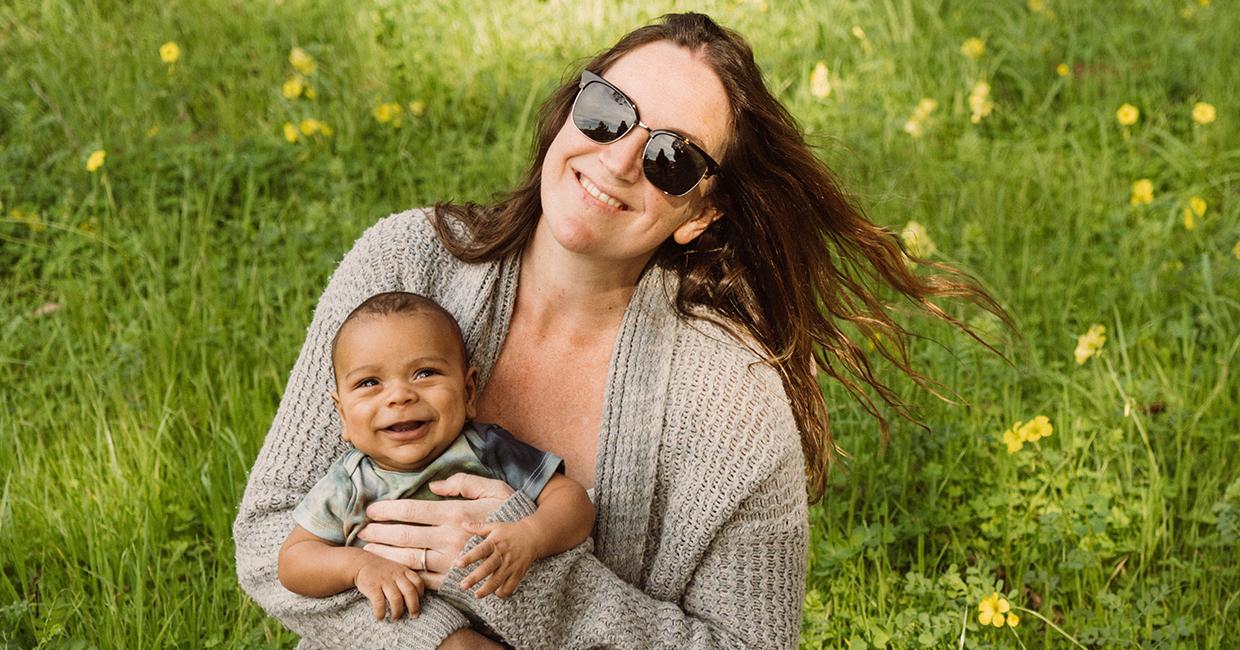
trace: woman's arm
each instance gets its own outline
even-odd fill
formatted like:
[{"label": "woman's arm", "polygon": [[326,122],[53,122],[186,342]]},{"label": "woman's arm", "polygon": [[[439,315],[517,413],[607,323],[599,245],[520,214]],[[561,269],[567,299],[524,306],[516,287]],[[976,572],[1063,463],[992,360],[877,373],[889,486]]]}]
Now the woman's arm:
[{"label": "woman's arm", "polygon": [[[472,611],[515,647],[554,648],[566,647],[666,648],[795,647],[800,627],[808,541],[808,523],[802,458],[795,438],[768,462],[749,468],[749,476],[759,477],[744,489],[746,496],[726,517],[699,558],[665,539],[648,562],[664,572],[687,576],[683,587],[655,597],[626,582],[593,555],[590,541],[565,553],[535,563],[513,597],[476,599],[458,586],[470,568],[453,568],[441,573],[468,534],[453,523],[470,519],[491,508],[502,482],[462,474],[445,481],[451,490],[433,489],[440,495],[458,494],[472,500],[436,502],[388,501],[374,504],[367,510],[372,519],[423,524],[412,526],[397,523],[369,524],[359,535],[371,542],[365,549],[413,567],[421,547],[432,548],[431,573],[422,573],[426,585],[462,609]],[[512,522],[533,514],[535,507],[523,493],[513,493],[486,520]],[[465,544],[466,551],[482,540],[475,536]],[[681,524],[668,514],[666,529]],[[674,567],[678,561],[692,565]]]},{"label": "woman's arm", "polygon": [[[616,576],[584,546],[534,564],[511,599],[476,599],[456,587],[466,570],[454,569],[447,574],[438,593],[459,607],[473,612],[516,647],[558,648],[605,646],[619,648],[790,648],[796,645],[800,630],[808,540],[808,526],[802,461],[798,449],[794,457],[788,453],[727,519],[698,563],[682,598],[652,596]],[[492,516],[492,520],[509,521],[528,515],[534,507],[524,495],[516,493]],[[677,549],[661,549],[659,561],[676,561]],[[480,541],[475,537],[466,548]]]},{"label": "woman's arm", "polygon": [[285,390],[274,421],[252,470],[234,527],[238,578],[243,589],[269,613],[300,635],[327,647],[372,648],[434,648],[454,631],[469,625],[464,615],[437,597],[425,597],[420,618],[378,623],[369,604],[361,594],[351,590],[322,600],[295,595],[279,583],[277,551],[294,526],[291,511],[341,451],[339,425],[328,397],[333,381],[330,372],[330,342],[341,321],[357,304],[374,293],[402,288],[399,279],[400,250],[433,245],[430,241],[411,241],[411,220],[423,218],[416,214],[385,219],[368,230],[340,263],[318,303],[304,343]]}]

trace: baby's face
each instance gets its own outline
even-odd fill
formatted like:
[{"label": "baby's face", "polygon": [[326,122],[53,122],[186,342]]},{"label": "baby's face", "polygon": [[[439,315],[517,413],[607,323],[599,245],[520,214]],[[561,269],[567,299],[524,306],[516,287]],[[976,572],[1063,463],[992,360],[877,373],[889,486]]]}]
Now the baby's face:
[{"label": "baby's face", "polygon": [[343,423],[344,438],[384,469],[396,471],[419,470],[441,454],[459,434],[466,420],[475,416],[476,369],[465,367],[458,340],[442,315],[426,311],[414,314],[364,315],[346,324],[337,341],[335,364],[337,389],[331,394]]}]

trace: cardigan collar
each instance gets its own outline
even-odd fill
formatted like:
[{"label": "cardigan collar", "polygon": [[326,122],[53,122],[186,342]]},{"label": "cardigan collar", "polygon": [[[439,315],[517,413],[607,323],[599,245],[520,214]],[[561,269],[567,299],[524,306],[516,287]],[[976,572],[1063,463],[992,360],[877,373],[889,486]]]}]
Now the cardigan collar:
[{"label": "cardigan collar", "polygon": [[[656,481],[656,465],[664,424],[664,412],[678,317],[673,304],[680,279],[671,271],[652,266],[643,273],[624,313],[612,353],[601,417],[595,467],[595,504],[598,513],[594,533],[594,554],[620,577],[638,586],[645,576],[643,560]],[[513,255],[495,264],[478,265],[465,273],[480,273],[478,297],[488,296],[465,309],[468,328],[465,335],[479,370],[479,391],[483,389],[498,359],[511,320],[520,268],[519,255]]]}]

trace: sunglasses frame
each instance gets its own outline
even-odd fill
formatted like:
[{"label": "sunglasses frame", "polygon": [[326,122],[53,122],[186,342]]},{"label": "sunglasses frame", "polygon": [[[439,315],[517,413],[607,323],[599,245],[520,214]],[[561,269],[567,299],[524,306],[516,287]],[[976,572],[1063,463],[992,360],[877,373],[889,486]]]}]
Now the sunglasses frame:
[{"label": "sunglasses frame", "polygon": [[[649,135],[642,152],[643,168],[643,175],[645,175],[645,164],[650,158],[646,155],[650,145],[656,135],[667,135],[687,145],[700,154],[705,162],[706,167],[701,176],[685,191],[677,194],[663,189],[650,180],[651,184],[666,195],[680,197],[692,191],[706,178],[720,174],[720,166],[703,148],[678,132],[665,129],[652,129],[641,121],[639,111],[635,103],[619,89],[598,74],[585,70],[582,74],[569,116],[577,130],[594,142],[601,144],[610,144],[620,141],[637,127],[647,130]],[[633,113],[633,121],[624,132],[607,142],[600,142],[577,126],[575,116],[578,100],[585,88],[593,83],[601,84],[622,98]]]}]

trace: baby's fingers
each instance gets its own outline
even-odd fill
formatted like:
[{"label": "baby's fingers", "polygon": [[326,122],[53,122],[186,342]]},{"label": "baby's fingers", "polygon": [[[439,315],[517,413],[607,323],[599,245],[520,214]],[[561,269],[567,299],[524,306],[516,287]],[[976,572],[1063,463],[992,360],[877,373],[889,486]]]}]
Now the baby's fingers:
[{"label": "baby's fingers", "polygon": [[377,621],[382,621],[386,613],[387,605],[383,590],[372,587],[362,590],[359,585],[359,590],[365,595],[370,602]]},{"label": "baby's fingers", "polygon": [[[420,613],[420,600],[417,585],[406,576],[397,580],[396,584],[403,596],[403,602],[408,613],[411,618],[416,618]],[[413,577],[417,578],[416,573]],[[420,584],[420,578],[417,583]]]},{"label": "baby's fingers", "polygon": [[516,590],[524,576],[525,571],[513,571],[496,591],[496,595],[502,599],[506,599],[512,596]]},{"label": "baby's fingers", "polygon": [[395,583],[385,583],[383,586],[383,592],[391,610],[391,616],[390,620],[394,622],[402,617],[405,612],[405,604],[402,591]]},{"label": "baby's fingers", "polygon": [[462,580],[461,585],[461,590],[468,590],[488,576],[492,574],[500,568],[501,564],[498,557],[491,555]]},{"label": "baby's fingers", "polygon": [[491,556],[494,550],[494,544],[486,540],[483,540],[468,552],[460,557],[456,562],[456,566],[460,567],[464,567],[489,556]]}]

